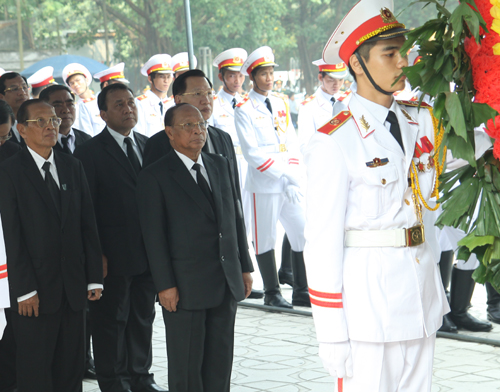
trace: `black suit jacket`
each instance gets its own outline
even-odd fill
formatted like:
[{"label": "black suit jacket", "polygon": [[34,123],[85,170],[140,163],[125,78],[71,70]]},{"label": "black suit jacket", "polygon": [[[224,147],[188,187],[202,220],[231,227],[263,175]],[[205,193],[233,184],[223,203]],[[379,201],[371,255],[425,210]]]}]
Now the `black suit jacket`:
[{"label": "black suit jacket", "polygon": [[8,158],[14,155],[21,150],[21,146],[17,143],[12,142],[9,140],[0,146],[0,163],[7,159]]},{"label": "black suit jacket", "polygon": [[53,151],[61,189],[61,216],[57,210],[42,176],[33,158],[27,148],[23,148],[20,152],[0,165],[0,205],[6,248],[12,309],[17,309],[17,298],[37,290],[40,302],[39,309],[41,313],[54,313],[60,308],[64,290],[71,308],[76,311],[85,309],[87,296],[87,285],[91,283],[102,283],[103,276],[101,252],[92,203],[82,164],[71,156]]},{"label": "black suit jacket", "polygon": [[[108,260],[108,271],[109,275],[128,276],[137,275],[147,271],[148,263],[140,228],[138,210],[136,200],[136,190],[137,176],[127,156],[106,128],[103,131],[87,142],[77,147],[74,153],[75,157],[81,160],[85,169],[95,210],[98,229],[103,252]],[[142,154],[148,138],[134,131],[134,137]]]},{"label": "black suit jacket", "polygon": [[[237,186],[235,187],[239,199],[241,202],[241,193],[239,185],[239,174],[237,162],[232,140],[229,134],[218,128],[210,126],[208,126],[208,133],[216,154],[226,157],[229,160],[232,178]],[[172,149],[169,139],[165,131],[160,131],[151,137],[146,144],[144,152],[144,167],[146,167],[168,154]],[[206,151],[205,147],[203,151]]]},{"label": "black suit jacket", "polygon": [[[22,137],[20,137],[20,141],[19,142],[13,130],[11,128],[11,132],[12,136],[10,140],[11,141],[21,147],[25,147],[27,145]],[[17,122],[16,123],[17,125]]]},{"label": "black suit jacket", "polygon": [[[73,131],[75,135],[75,149],[79,146],[92,138],[90,135],[84,132],[77,129],[73,128]],[[53,148],[59,151],[64,152],[63,147],[60,143],[59,140]]]},{"label": "black suit jacket", "polygon": [[226,282],[236,301],[244,299],[244,287],[241,272],[252,272],[253,268],[248,251],[247,242],[240,206],[231,177],[227,159],[213,154],[201,153],[208,174],[215,204],[215,211],[177,154],[172,150],[169,154],[141,171],[139,178],[137,191],[142,230],[146,244],[152,275],[158,292],[174,287],[179,289],[179,307],[189,310],[206,309],[220,305],[224,297]]}]

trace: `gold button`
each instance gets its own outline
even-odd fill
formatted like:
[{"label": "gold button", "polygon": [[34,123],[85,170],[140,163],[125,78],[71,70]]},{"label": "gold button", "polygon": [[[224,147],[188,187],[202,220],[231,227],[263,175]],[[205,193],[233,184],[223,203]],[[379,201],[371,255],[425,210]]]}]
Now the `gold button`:
[{"label": "gold button", "polygon": [[420,263],[420,262],[418,258],[416,258],[416,261],[419,265]]},{"label": "gold button", "polygon": [[409,200],[405,199],[405,203],[409,206],[410,206],[410,204]]},{"label": "gold button", "polygon": [[387,179],[382,179],[381,182],[384,186],[385,185],[387,181],[385,180]]}]

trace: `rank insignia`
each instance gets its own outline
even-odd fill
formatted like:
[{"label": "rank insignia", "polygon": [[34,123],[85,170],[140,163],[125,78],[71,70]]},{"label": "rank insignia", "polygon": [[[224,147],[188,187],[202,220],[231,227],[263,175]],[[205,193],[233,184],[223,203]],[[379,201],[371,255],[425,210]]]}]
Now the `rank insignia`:
[{"label": "rank insignia", "polygon": [[352,117],[352,114],[348,111],[342,111],[339,113],[329,121],[321,127],[317,131],[325,134],[330,135],[334,132],[347,121]]},{"label": "rank insignia", "polygon": [[368,162],[366,162],[366,166],[370,168],[376,168],[382,166],[384,166],[389,163],[389,162],[388,158],[384,158],[382,159],[378,158],[374,158],[372,161]]},{"label": "rank insignia", "polygon": [[361,126],[363,127],[366,132],[370,127],[369,123],[366,120],[364,116],[364,114],[360,119]]},{"label": "rank insignia", "polygon": [[417,165],[418,172],[425,172],[425,165],[421,162],[419,161]]}]

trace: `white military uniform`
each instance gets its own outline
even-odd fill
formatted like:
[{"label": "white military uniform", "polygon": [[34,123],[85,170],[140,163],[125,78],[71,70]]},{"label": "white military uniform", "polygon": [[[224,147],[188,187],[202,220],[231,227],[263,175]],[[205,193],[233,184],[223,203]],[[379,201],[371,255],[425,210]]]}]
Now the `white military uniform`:
[{"label": "white military uniform", "polygon": [[[141,133],[149,137],[150,137],[160,131],[164,130],[164,115],[169,108],[175,105],[175,102],[173,96],[167,97],[160,99],[155,93],[149,90],[146,93],[136,98],[136,107],[137,105],[139,119],[136,128],[142,130]],[[163,113],[160,105],[161,101],[163,108]]]},{"label": "white military uniform", "polygon": [[[390,109],[396,114],[401,130],[405,154],[390,132],[390,125],[386,121],[388,110],[353,93],[349,106],[351,115],[331,136],[318,131],[311,139],[305,153],[307,173],[307,213],[305,258],[318,342],[371,342],[384,343],[415,340],[427,337],[432,338],[441,325],[443,315],[449,311],[435,259],[428,243],[412,247],[362,247],[366,240],[361,240],[346,248],[347,232],[353,231],[400,230],[418,225],[408,181],[408,172],[414,156],[415,145],[424,137],[433,142],[434,130],[429,110],[397,104],[395,100]],[[435,169],[431,167],[417,176],[424,199],[429,200],[435,179]],[[420,156],[420,161],[429,163],[429,153]]]},{"label": "white military uniform", "polygon": [[254,245],[256,249],[256,254],[261,254],[275,248],[276,239],[276,226],[278,218],[283,225],[288,236],[293,251],[302,253],[304,244],[304,215],[302,206],[298,204],[292,204],[285,197],[285,189],[289,182],[284,176],[285,171],[292,169],[299,171],[300,156],[298,140],[290,118],[285,96],[277,93],[269,93],[267,97],[271,103],[273,114],[268,109],[265,102],[266,97],[252,90],[244,101],[235,108],[235,121],[236,129],[243,154],[249,165],[244,187],[248,192],[252,193],[253,227]]},{"label": "white military uniform", "polygon": [[6,320],[4,310],[6,308],[10,308],[10,302],[8,282],[7,266],[7,262],[3,232],[2,224],[0,215],[0,339],[2,338],[4,330],[6,326]]},{"label": "white military uniform", "polygon": [[[92,76],[90,72],[86,67],[81,64],[77,63],[71,63],[66,65],[62,72],[62,78],[65,83],[67,87],[71,89],[67,81],[71,76],[79,74],[85,77],[88,90],[92,81]],[[80,124],[80,115],[82,108],[83,103],[84,99],[80,99],[77,95],[76,100],[76,114],[74,123],[76,128],[88,133],[92,136],[94,135],[93,127],[88,125],[91,124],[92,115],[86,114],[88,117],[84,121],[83,126],[87,127],[87,130],[79,128]],[[96,108],[91,108],[95,111],[97,107],[97,100],[95,103]],[[98,108],[96,112],[99,112]]]},{"label": "white military uniform", "polygon": [[106,125],[105,121],[101,118],[100,113],[98,106],[97,100],[97,96],[94,96],[88,99],[80,100],[77,105],[79,115],[78,116],[78,122],[75,122],[76,128],[87,133],[92,136],[96,136],[98,134],[103,130]]}]

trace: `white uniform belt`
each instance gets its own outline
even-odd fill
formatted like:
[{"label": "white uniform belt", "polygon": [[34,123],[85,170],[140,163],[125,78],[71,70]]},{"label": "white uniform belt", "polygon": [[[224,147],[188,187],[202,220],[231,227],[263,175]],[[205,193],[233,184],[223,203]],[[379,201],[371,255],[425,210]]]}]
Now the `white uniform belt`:
[{"label": "white uniform belt", "polygon": [[425,242],[424,230],[423,226],[416,226],[407,229],[377,230],[358,231],[354,230],[345,231],[345,247],[408,247],[420,245]]},{"label": "white uniform belt", "polygon": [[286,152],[287,150],[286,145],[284,144],[280,144],[278,145],[273,145],[263,146],[259,146],[259,149],[267,153],[277,153]]}]

